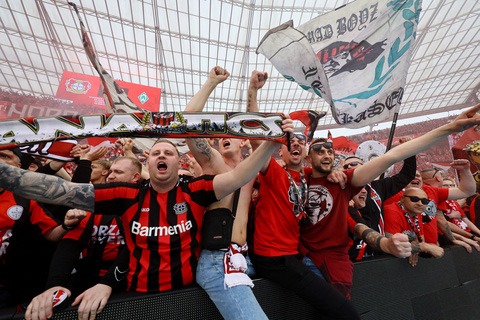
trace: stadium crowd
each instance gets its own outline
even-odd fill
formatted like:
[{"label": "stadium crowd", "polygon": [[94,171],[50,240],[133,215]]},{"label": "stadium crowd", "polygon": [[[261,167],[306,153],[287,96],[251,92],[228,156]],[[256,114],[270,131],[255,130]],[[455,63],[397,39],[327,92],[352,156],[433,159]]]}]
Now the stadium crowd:
[{"label": "stadium crowd", "polygon": [[[118,139],[113,149],[81,143],[72,148],[73,165],[56,160],[34,158],[21,153],[19,149],[0,150],[0,308],[15,305],[25,306],[25,319],[46,319],[52,316],[57,304],[78,306],[79,319],[93,319],[105,306],[112,293],[124,291],[157,292],[177,289],[197,282],[207,293],[225,319],[268,319],[252,292],[252,277],[263,277],[278,283],[303,298],[323,315],[338,319],[360,319],[350,299],[354,262],[389,254],[404,260],[414,268],[419,262],[418,256],[442,258],[444,245],[458,245],[469,251],[480,250],[479,199],[480,183],[474,180],[468,159],[451,160],[449,174],[435,167],[419,166],[417,156],[449,135],[480,124],[479,104],[446,123],[435,123],[429,131],[412,139],[403,137],[396,146],[381,156],[368,160],[351,154],[335,162],[335,145],[327,138],[318,138],[308,143],[304,134],[293,133],[292,120],[286,119],[281,127],[289,137],[289,146],[268,141],[223,138],[219,139],[186,138],[189,152],[181,155],[175,144],[166,139],[158,139],[149,150],[137,151],[131,138]],[[215,66],[199,91],[186,106],[185,111],[200,112],[214,89],[230,76],[227,70]],[[247,112],[258,112],[257,95],[269,77],[266,73],[253,70],[248,90]],[[404,163],[396,173],[388,177],[381,175],[395,163]],[[11,101],[11,95],[1,91],[1,101]]]}]

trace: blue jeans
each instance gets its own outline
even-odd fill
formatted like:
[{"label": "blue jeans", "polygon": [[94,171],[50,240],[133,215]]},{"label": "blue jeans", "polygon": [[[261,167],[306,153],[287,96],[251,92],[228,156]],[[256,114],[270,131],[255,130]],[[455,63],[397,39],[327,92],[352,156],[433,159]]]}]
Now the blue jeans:
[{"label": "blue jeans", "polygon": [[313,272],[324,280],[326,280],[324,276],[317,266],[316,266],[310,258],[306,256],[304,256],[303,259],[303,263]]},{"label": "blue jeans", "polygon": [[[214,303],[224,319],[243,319],[247,320],[256,319],[268,319],[255,297],[252,290],[249,286],[243,285],[236,286],[229,288],[225,288],[224,283],[224,272],[223,259],[225,252],[221,251],[212,251],[203,249],[201,252],[196,274],[196,282],[206,291],[210,298]],[[247,256],[247,261],[248,267],[247,274],[251,275],[253,271],[253,266]]]}]

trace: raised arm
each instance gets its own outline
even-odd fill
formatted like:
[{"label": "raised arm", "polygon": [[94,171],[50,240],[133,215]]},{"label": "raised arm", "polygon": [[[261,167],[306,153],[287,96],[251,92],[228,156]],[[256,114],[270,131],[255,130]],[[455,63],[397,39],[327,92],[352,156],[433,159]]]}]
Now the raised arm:
[{"label": "raised arm", "polygon": [[268,75],[266,72],[262,72],[255,70],[253,70],[251,76],[248,89],[247,108],[246,112],[258,112],[259,110],[258,106],[257,97],[258,90],[262,88],[266,82]]},{"label": "raised arm", "polygon": [[278,146],[278,143],[270,141],[265,141],[253,154],[237,165],[234,170],[222,174],[216,175],[213,182],[216,198],[221,199],[247,183],[254,178],[271,156]]},{"label": "raised arm", "polygon": [[[122,138],[120,139],[119,139],[122,146],[122,148],[124,156],[132,157],[133,158],[137,158],[137,156],[133,151],[134,144],[134,140],[130,138]],[[148,170],[144,164],[142,162],[142,166],[141,177],[142,179],[147,180],[150,178]]]},{"label": "raised arm", "polygon": [[[259,112],[257,96],[258,90],[262,88],[266,82],[268,78],[268,74],[266,72],[262,72],[254,70],[251,75],[247,95],[248,95],[247,100],[246,112]],[[261,142],[253,140],[251,142],[252,150],[255,150],[259,146]]]},{"label": "raised arm", "polygon": [[24,170],[14,167],[4,163],[0,162],[0,187],[11,191],[26,198],[53,204],[64,205],[75,208],[89,211],[93,211],[94,207],[94,190],[93,185],[87,184],[73,183],[57,177]]},{"label": "raised arm", "polygon": [[463,131],[473,126],[480,124],[480,114],[477,113],[480,108],[480,103],[461,114],[451,122],[435,129],[419,137],[401,144],[390,150],[380,157],[374,158],[355,170],[352,180],[353,186],[362,186],[370,182],[386,170],[393,164],[427,149],[452,133]]},{"label": "raised arm", "polygon": [[[257,174],[264,166],[270,158],[272,154],[280,144],[272,141],[265,141],[251,155],[236,166],[234,170],[222,174],[216,175],[213,181],[214,188],[217,199],[221,199],[241,187],[254,178]],[[282,125],[282,130],[285,132],[293,132],[293,121],[290,119],[284,119]]]},{"label": "raised arm", "polygon": [[220,67],[216,65],[209,73],[208,78],[201,88],[192,98],[187,105],[184,111],[187,112],[198,112],[202,111],[207,100],[210,95],[216,87],[219,84],[224,81],[228,78],[230,74],[227,70]]},{"label": "raised arm", "polygon": [[[193,139],[185,139],[189,149],[196,160],[202,168],[204,173],[213,174],[217,172],[213,169],[225,165],[221,156],[214,148],[211,148],[207,140],[203,138],[197,138]],[[226,80],[230,75],[228,71],[218,66],[212,68],[206,81],[201,88],[192,98],[187,105],[185,109],[186,112],[201,112],[208,98],[218,84]]]},{"label": "raised arm", "polygon": [[466,198],[474,194],[476,190],[476,183],[473,175],[470,170],[470,164],[468,160],[464,159],[456,159],[449,165],[454,169],[458,171],[459,177],[459,182],[458,187],[449,188],[448,200],[455,200],[459,199]]},{"label": "raised arm", "polygon": [[215,174],[226,171],[225,167],[226,167],[225,163],[220,153],[214,148],[210,146],[207,139],[203,138],[187,138],[186,142],[192,155],[201,167],[204,174]]}]

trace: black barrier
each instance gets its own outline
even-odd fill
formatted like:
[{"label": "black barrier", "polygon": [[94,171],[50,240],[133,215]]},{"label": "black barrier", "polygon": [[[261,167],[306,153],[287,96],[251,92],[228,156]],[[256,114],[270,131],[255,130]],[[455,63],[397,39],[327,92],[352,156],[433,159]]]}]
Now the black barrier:
[{"label": "black barrier", "polygon": [[[418,265],[413,268],[403,259],[388,257],[362,262],[355,264],[354,283],[352,294],[352,299],[363,320],[407,320],[411,319],[420,320],[442,319],[449,320],[480,320],[480,253],[476,252],[469,254],[461,247],[453,247],[445,249],[445,256],[439,259],[420,258]],[[222,318],[204,291],[197,287],[191,287],[176,291],[156,294],[122,294],[114,296],[97,319],[218,319]],[[318,312],[300,298],[266,279],[257,279],[253,290],[260,304],[270,319],[319,319]],[[56,313],[52,319],[76,319],[76,310],[72,308]],[[0,319],[23,319],[19,313],[12,317],[14,310],[0,310]]]}]

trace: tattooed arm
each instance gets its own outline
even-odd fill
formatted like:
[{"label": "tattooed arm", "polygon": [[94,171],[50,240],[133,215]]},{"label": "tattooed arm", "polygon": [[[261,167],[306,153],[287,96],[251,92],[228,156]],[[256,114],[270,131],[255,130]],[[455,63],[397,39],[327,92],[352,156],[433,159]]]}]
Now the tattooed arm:
[{"label": "tattooed arm", "polygon": [[9,190],[16,194],[29,199],[33,199],[42,202],[68,206],[75,208],[89,211],[93,211],[94,207],[94,189],[92,184],[79,184],[66,181],[59,177],[23,170],[4,163],[0,163],[0,188]]},{"label": "tattooed arm", "polygon": [[[204,174],[215,174],[224,172],[224,170],[217,171],[216,169],[220,166],[224,166],[223,158],[221,156],[214,148],[210,147],[207,139],[201,138],[197,138],[195,139],[186,139],[186,142],[193,156],[202,168]],[[226,69],[216,66],[210,70],[209,74],[207,79],[200,89],[192,98],[187,105],[184,111],[189,112],[201,112],[203,109],[210,95],[218,85],[227,79],[230,74]]]},{"label": "tattooed arm", "polygon": [[395,234],[388,238],[381,235],[376,231],[361,223],[357,223],[354,229],[355,233],[370,246],[376,250],[391,254],[402,259],[411,255],[412,247],[409,241],[407,236],[403,234]]},{"label": "tattooed arm", "polygon": [[[265,84],[268,78],[267,72],[262,72],[255,70],[252,72],[249,84],[246,110],[248,112],[259,112],[258,102],[257,98],[258,90],[262,88]],[[251,143],[254,151],[259,146],[261,142],[259,141],[252,140]]]},{"label": "tattooed arm", "polygon": [[227,79],[231,75],[226,69],[216,66],[210,70],[209,74],[207,79],[200,89],[192,98],[187,105],[184,111],[187,112],[200,112],[202,111],[207,100],[210,95],[218,85]]},{"label": "tattooed arm", "polygon": [[214,148],[210,146],[207,139],[203,138],[188,138],[186,142],[192,155],[201,167],[204,174],[216,174],[224,172],[228,170],[222,157],[220,153]]}]

